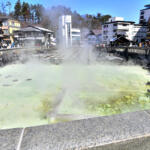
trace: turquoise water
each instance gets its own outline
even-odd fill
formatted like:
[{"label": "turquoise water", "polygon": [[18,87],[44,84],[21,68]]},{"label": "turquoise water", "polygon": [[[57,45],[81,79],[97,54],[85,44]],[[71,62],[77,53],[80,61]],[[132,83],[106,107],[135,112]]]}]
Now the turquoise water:
[{"label": "turquoise water", "polygon": [[[148,87],[145,85],[150,79],[149,73],[145,70],[138,66],[122,66],[106,64],[82,65],[73,64],[67,65],[54,65],[33,61],[35,62],[29,62],[25,64],[14,64],[6,66],[0,69],[0,128],[2,129],[9,128],[24,127],[40,125],[51,123],[47,117],[47,113],[49,118],[51,117],[50,111],[55,112],[55,116],[67,114],[101,116],[122,113],[139,110],[148,109],[150,108],[149,102],[150,100],[147,91]],[[56,106],[55,102],[57,97],[61,93],[60,103]],[[46,113],[44,118],[42,117],[42,113]]]}]

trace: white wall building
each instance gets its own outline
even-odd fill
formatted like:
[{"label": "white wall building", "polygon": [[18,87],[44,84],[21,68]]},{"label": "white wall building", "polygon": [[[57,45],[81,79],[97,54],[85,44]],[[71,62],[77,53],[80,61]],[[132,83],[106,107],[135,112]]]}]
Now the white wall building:
[{"label": "white wall building", "polygon": [[72,35],[72,44],[76,44],[80,43],[81,37],[81,33],[80,29],[74,28],[71,29]]},{"label": "white wall building", "polygon": [[51,46],[53,44],[51,40],[55,38],[53,36],[54,32],[48,29],[39,27],[37,26],[29,26],[25,28],[22,28],[19,30],[14,31],[14,38],[17,43],[18,41],[20,45],[21,44],[25,46],[37,46],[35,45],[39,46],[39,45],[47,47]]},{"label": "white wall building", "polygon": [[71,44],[75,44],[80,42],[80,37],[81,37],[80,33],[80,29],[74,28],[72,28],[72,17],[69,15],[64,15],[66,16],[62,16],[59,18],[59,22],[58,37],[60,46],[62,46],[69,47],[73,45]]},{"label": "white wall building", "polygon": [[150,5],[145,5],[145,9],[142,9],[140,12],[140,22],[138,23],[145,25],[146,25],[150,18]]},{"label": "white wall building", "polygon": [[146,37],[146,33],[147,29],[144,25],[144,27],[140,25],[135,25],[135,23],[131,21],[124,21],[124,18],[120,17],[112,17],[114,18],[110,18],[108,22],[105,23],[102,27],[102,39],[103,43],[107,44],[111,44],[109,43],[114,40],[117,36],[118,35],[125,35],[126,39],[130,40],[131,41],[136,41],[140,42],[141,40],[142,39]]},{"label": "white wall building", "polygon": [[133,33],[132,31],[133,35],[132,34],[133,38],[133,41],[141,42],[141,40],[146,38],[148,29],[147,26],[145,26],[138,24],[134,24]]},{"label": "white wall building", "polygon": [[68,47],[72,45],[72,31],[71,33],[72,27],[72,19],[70,15],[65,15],[67,16],[61,16],[59,19],[59,25],[58,34],[58,38],[60,46],[63,46]]}]

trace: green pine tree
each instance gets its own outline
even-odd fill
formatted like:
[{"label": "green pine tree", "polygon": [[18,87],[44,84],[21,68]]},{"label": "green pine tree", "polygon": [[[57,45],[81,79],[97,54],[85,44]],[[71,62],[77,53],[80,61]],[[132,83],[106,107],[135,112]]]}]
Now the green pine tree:
[{"label": "green pine tree", "polygon": [[21,14],[21,5],[20,0],[18,0],[15,5],[14,10],[14,17],[19,20],[20,20]]},{"label": "green pine tree", "polygon": [[30,8],[28,3],[24,2],[23,1],[22,8],[22,12],[21,10],[23,18],[26,23],[28,19],[29,21],[30,17]]}]

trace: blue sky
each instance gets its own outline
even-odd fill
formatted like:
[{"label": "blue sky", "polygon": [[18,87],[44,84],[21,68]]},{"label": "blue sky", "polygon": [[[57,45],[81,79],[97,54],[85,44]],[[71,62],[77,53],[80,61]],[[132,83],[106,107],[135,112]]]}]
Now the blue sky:
[{"label": "blue sky", "polygon": [[[102,13],[103,14],[109,14],[113,16],[120,16],[125,18],[125,20],[130,20],[134,21],[138,23],[140,9],[143,9],[145,4],[150,4],[150,1],[148,0],[21,0],[21,2],[25,1],[34,4],[39,3],[44,5],[45,7],[49,7],[59,5],[64,5],[71,8],[73,11],[75,10],[81,14],[85,14],[87,13],[91,14],[95,14],[98,12]],[[17,0],[10,0],[12,4],[13,6]],[[0,0],[1,1],[6,1],[4,0]]]}]

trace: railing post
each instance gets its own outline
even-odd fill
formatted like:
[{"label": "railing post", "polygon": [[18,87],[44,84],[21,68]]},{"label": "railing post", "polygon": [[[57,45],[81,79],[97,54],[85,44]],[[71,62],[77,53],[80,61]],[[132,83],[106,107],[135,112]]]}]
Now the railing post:
[{"label": "railing post", "polygon": [[124,56],[127,62],[129,59],[129,55],[127,46],[124,51]]}]

